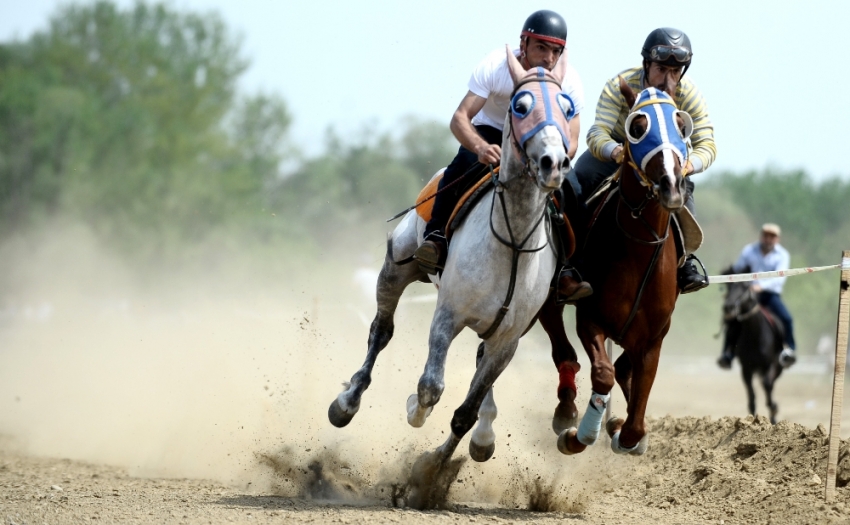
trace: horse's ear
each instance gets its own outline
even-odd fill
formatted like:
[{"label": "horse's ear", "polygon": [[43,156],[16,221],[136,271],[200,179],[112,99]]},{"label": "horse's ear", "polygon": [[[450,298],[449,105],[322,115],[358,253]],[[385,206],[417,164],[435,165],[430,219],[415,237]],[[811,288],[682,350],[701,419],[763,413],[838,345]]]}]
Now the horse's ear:
[{"label": "horse's ear", "polygon": [[636,99],[636,96],[634,92],[628,85],[622,76],[618,76],[619,80],[619,85],[621,94],[623,95],[626,101],[629,108],[633,107]]},{"label": "horse's ear", "polygon": [[512,78],[515,84],[524,76],[526,72],[514,54],[509,45],[506,45],[507,61],[508,68]]},{"label": "horse's ear", "polygon": [[559,84],[563,84],[566,73],[568,61],[568,56],[567,48],[565,47],[559,60],[554,68],[551,73]]}]

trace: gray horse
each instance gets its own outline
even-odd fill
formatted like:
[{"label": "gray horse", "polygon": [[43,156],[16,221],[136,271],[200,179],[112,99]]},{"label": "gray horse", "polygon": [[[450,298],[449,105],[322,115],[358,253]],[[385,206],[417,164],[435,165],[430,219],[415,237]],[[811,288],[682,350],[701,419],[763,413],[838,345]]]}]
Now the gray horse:
[{"label": "gray horse", "polygon": [[[428,276],[440,289],[430,331],[428,358],[415,394],[408,397],[408,423],[419,428],[443,394],[446,356],[451,341],[467,326],[483,337],[476,371],[464,403],[454,412],[449,439],[427,460],[437,470],[448,462],[462,437],[479,421],[470,441],[470,456],[484,462],[493,455],[495,437],[491,425],[497,414],[491,387],[512,359],[521,336],[529,328],[547,296],[557,263],[546,206],[552,192],[559,188],[569,167],[567,118],[572,115],[571,101],[559,91],[567,65],[564,57],[551,73],[539,68],[525,71],[508,48],[508,62],[515,85],[502,146],[502,164],[495,187],[477,202],[459,227],[455,229],[442,276]],[[331,423],[339,427],[347,425],[359,409],[361,397],[371,381],[371,372],[380,351],[389,343],[394,331],[393,316],[401,295],[409,284],[427,277],[415,264],[398,265],[395,261],[412,254],[422,239],[425,223],[413,210],[407,214],[391,235],[388,252],[377,282],[378,311],[370,329],[366,361],[328,409]]]}]

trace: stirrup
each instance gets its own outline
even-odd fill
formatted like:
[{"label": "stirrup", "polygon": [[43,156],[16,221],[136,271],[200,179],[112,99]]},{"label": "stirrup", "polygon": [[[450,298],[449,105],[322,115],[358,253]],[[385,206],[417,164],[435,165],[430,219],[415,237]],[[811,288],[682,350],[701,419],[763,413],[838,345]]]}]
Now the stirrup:
[{"label": "stirrup", "polygon": [[[555,293],[555,303],[559,305],[566,304],[574,305],[580,300],[593,294],[592,286],[583,279],[579,271],[574,267],[563,266],[557,273],[554,285]],[[577,282],[577,287],[570,295],[566,296],[560,292],[560,282],[563,277],[567,277],[572,279]]]},{"label": "stirrup", "polygon": [[421,271],[427,274],[434,275],[442,271],[447,251],[447,245],[446,238],[438,231],[434,231],[425,237],[422,244],[415,250],[413,257],[417,262]]},{"label": "stirrup", "polygon": [[[686,258],[684,265],[677,271],[677,282],[681,294],[691,293],[706,288],[710,284],[707,272],[701,260],[694,254],[689,254]],[[695,279],[685,282],[683,273],[691,273],[686,277],[698,277],[699,281]],[[693,266],[693,273],[688,272],[688,265]],[[693,261],[697,262],[702,270],[701,273]]]}]

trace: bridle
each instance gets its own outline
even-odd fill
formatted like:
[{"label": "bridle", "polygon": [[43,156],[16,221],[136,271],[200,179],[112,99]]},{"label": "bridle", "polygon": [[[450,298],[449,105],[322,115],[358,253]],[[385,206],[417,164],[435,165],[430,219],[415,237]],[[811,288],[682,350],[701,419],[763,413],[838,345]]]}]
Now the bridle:
[{"label": "bridle", "polygon": [[[760,305],[756,299],[752,288],[748,286],[746,291],[741,294],[736,300],[733,308],[731,312],[723,315],[724,321],[728,322],[734,320],[740,322],[749,318],[756,314],[760,309]],[[745,299],[749,301],[750,300],[754,301],[754,306],[745,312],[741,313],[742,303]]]}]

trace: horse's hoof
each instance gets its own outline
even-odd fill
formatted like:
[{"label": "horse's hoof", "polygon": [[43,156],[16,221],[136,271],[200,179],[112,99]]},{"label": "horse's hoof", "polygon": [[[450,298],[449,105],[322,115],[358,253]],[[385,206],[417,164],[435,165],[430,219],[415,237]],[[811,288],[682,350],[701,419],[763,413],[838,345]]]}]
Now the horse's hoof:
[{"label": "horse's hoof", "polygon": [[620,444],[620,432],[618,431],[612,436],[611,447],[612,451],[617,454],[627,454],[635,456],[643,455],[648,450],[648,434],[645,434],[641,440],[635,445],[629,448],[625,447]]},{"label": "horse's hoof", "polygon": [[334,400],[329,407],[328,412],[328,418],[331,424],[339,428],[345,427],[353,418],[356,413],[348,413],[342,409],[338,399],[334,399]]},{"label": "horse's hoof", "polygon": [[432,413],[433,407],[421,407],[419,404],[419,399],[417,394],[411,394],[406,403],[408,423],[415,428],[419,428],[423,426],[428,416]]},{"label": "horse's hoof", "polygon": [[574,401],[565,401],[560,401],[555,410],[552,421],[552,428],[556,435],[560,436],[563,431],[571,428],[578,427],[579,421],[577,408]]},{"label": "horse's hoof", "polygon": [[470,441],[469,446],[469,452],[472,459],[477,462],[486,462],[493,456],[495,449],[495,443],[485,446],[479,446],[474,441]]},{"label": "horse's hoof", "polygon": [[610,418],[606,423],[606,432],[609,436],[609,437],[613,438],[615,434],[619,432],[625,421],[624,419],[615,416]]},{"label": "horse's hoof", "polygon": [[568,429],[563,431],[559,434],[557,442],[557,447],[560,452],[566,455],[573,455],[584,451],[588,447],[577,440],[577,430],[574,426]]}]

